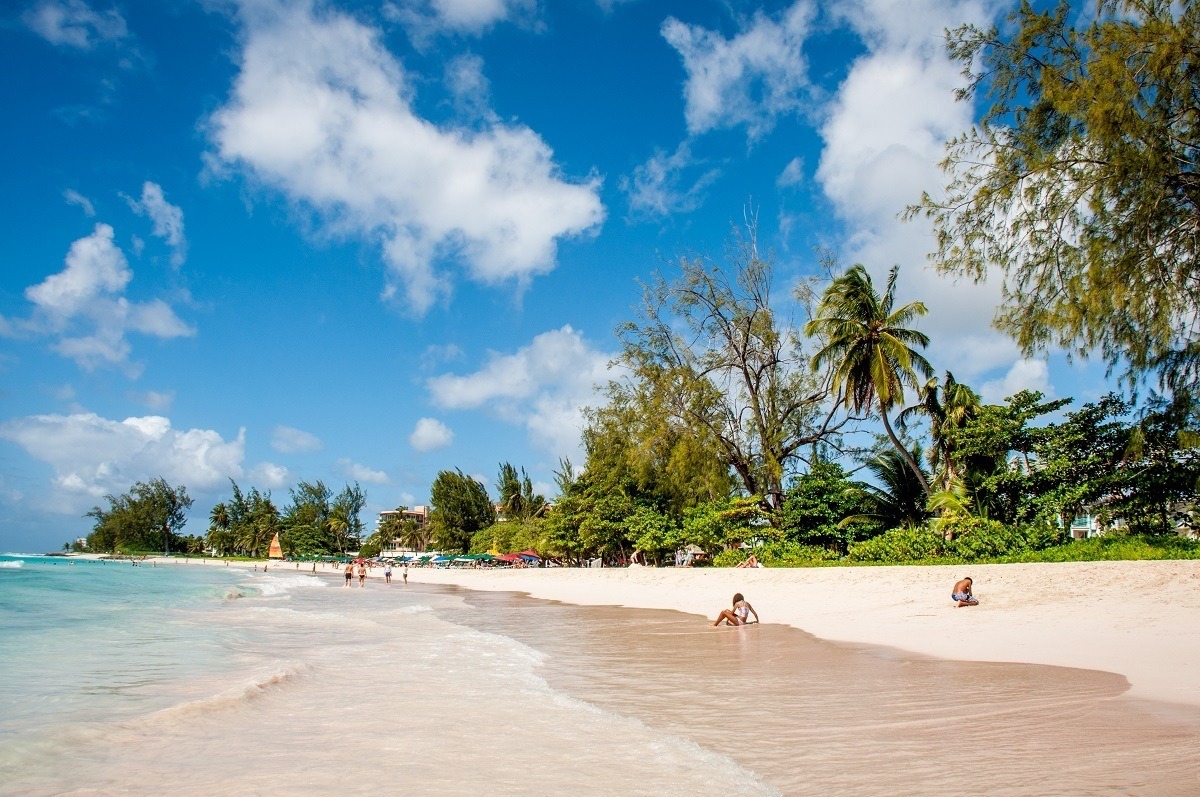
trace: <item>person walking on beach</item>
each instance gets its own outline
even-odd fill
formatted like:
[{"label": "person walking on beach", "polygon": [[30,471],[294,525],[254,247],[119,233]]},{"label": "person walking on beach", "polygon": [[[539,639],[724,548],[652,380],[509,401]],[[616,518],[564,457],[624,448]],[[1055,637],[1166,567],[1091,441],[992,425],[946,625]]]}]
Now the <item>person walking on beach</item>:
[{"label": "person walking on beach", "polygon": [[386,584],[390,585],[392,574],[392,565],[390,561],[385,564],[384,575]]},{"label": "person walking on beach", "polygon": [[723,620],[729,625],[738,626],[751,624],[747,617],[753,613],[755,623],[760,622],[759,616],[750,604],[746,601],[741,593],[735,593],[732,600],[733,608],[722,610],[712,625],[719,626]]},{"label": "person walking on beach", "polygon": [[408,581],[408,564],[406,561],[402,566],[402,577],[404,585],[406,586]]},{"label": "person walking on beach", "polygon": [[344,587],[350,587],[353,576],[353,562],[347,562],[344,573]]},{"label": "person walking on beach", "polygon": [[973,580],[969,577],[964,577],[963,579],[955,583],[952,592],[952,600],[956,601],[958,609],[965,606],[974,606],[978,605],[978,600],[974,597],[972,592]]},{"label": "person walking on beach", "polygon": [[360,562],[358,566],[358,577],[360,588],[365,587],[365,579],[367,574],[365,562]]}]

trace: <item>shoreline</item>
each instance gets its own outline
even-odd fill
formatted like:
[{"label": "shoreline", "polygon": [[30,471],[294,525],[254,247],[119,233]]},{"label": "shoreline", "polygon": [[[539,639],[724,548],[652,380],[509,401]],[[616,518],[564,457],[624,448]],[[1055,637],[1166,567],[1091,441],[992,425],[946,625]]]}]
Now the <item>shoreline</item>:
[{"label": "shoreline", "polygon": [[[766,623],[786,624],[827,640],[895,649],[950,660],[1040,664],[1112,672],[1124,676],[1131,686],[1124,697],[1200,708],[1200,560],[1159,560],[946,566],[938,565],[739,569],[727,568],[540,568],[496,570],[409,568],[411,583],[452,585],[471,590],[512,592],[570,604],[672,610],[712,618],[729,604],[731,594],[742,591]],[[980,606],[960,609],[950,600],[950,586],[965,575],[973,576]],[[225,560],[148,558],[147,563],[181,566],[224,566]],[[267,572],[311,574],[311,568],[280,563]],[[336,578],[341,568],[317,567],[317,575]],[[232,561],[227,566],[253,569],[263,562]],[[376,568],[368,582],[383,581]]]},{"label": "shoreline", "polygon": [[[1200,560],[1152,561],[1018,564],[962,566],[907,566],[846,568],[686,569],[665,568],[537,569],[491,571],[410,569],[412,583],[453,585],[472,590],[524,593],[536,598],[574,604],[673,610],[711,618],[728,605],[732,592],[743,592],[766,623],[783,623],[827,640],[889,648],[950,660],[1040,664],[1118,673],[1130,682],[1127,698],[1200,708]],[[981,606],[959,609],[950,601],[950,586],[965,574],[973,576]]]}]

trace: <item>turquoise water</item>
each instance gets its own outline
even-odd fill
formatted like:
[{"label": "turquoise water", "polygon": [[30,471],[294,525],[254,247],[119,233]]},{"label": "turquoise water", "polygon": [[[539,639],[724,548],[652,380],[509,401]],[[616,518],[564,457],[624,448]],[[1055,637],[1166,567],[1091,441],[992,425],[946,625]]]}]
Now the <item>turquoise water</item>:
[{"label": "turquoise water", "polygon": [[0,650],[0,740],[45,726],[91,720],[100,715],[119,719],[164,707],[177,698],[179,684],[232,672],[245,663],[234,651],[245,644],[244,633],[214,624],[194,622],[195,614],[227,600],[227,595],[253,592],[242,574],[216,569],[134,566],[128,563],[10,555],[0,557],[0,633],[5,641]]}]

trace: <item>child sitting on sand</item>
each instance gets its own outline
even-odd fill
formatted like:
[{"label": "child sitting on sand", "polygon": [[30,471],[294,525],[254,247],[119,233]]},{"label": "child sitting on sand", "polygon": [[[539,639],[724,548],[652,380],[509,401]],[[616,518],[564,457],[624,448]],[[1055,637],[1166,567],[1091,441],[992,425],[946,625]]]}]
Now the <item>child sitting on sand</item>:
[{"label": "child sitting on sand", "polygon": [[973,581],[970,577],[966,577],[955,583],[952,592],[952,600],[956,601],[959,608],[966,606],[974,606],[978,605],[978,600],[973,597],[972,590]]},{"label": "child sitting on sand", "polygon": [[754,622],[759,622],[759,617],[751,605],[746,601],[741,593],[735,593],[733,597],[733,608],[721,611],[712,626],[719,626],[723,620],[729,625],[738,626],[749,624],[748,615],[753,614],[755,618]]}]

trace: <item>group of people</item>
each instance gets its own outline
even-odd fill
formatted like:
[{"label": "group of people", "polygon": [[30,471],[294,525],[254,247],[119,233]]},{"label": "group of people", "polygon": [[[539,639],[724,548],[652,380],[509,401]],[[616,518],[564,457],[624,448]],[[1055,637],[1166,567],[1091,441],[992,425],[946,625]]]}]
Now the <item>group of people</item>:
[{"label": "group of people", "polygon": [[[712,625],[718,626],[724,623],[730,626],[742,626],[751,624],[749,617],[753,615],[753,623],[760,622],[758,614],[746,600],[741,593],[734,593],[732,601],[732,608],[721,610]],[[973,578],[965,577],[955,583],[952,589],[952,599],[958,608],[978,605],[978,601],[973,594]],[[757,565],[738,565],[740,567]]]},{"label": "group of people", "polygon": [[[362,558],[346,562],[344,573],[344,587],[351,587],[356,573],[360,587],[365,587],[365,582],[371,562]],[[390,585],[393,573],[393,565],[391,561],[384,561],[384,573],[385,583]],[[401,575],[405,586],[408,581],[408,565],[406,561],[401,566]]]}]

